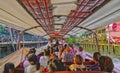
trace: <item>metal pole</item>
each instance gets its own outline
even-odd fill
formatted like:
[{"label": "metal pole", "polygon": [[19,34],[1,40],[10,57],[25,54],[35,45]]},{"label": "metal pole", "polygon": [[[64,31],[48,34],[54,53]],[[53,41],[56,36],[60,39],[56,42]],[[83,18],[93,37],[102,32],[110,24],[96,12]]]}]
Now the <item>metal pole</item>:
[{"label": "metal pole", "polygon": [[23,46],[24,48],[24,42],[25,44],[24,37],[24,33],[22,33],[22,40]]},{"label": "metal pole", "polygon": [[13,37],[12,28],[9,28],[9,31],[11,40],[11,44],[15,52],[14,42]]},{"label": "metal pole", "polygon": [[20,47],[20,37],[21,33],[19,31],[18,36],[18,41],[17,48],[19,51]]},{"label": "metal pole", "polygon": [[94,32],[96,43],[96,47],[98,48],[98,52],[100,52],[100,48],[98,42],[97,34],[95,33]]},{"label": "metal pole", "polygon": [[108,39],[108,52],[110,55],[110,35],[109,28],[109,24],[108,27],[108,31],[107,29]]}]

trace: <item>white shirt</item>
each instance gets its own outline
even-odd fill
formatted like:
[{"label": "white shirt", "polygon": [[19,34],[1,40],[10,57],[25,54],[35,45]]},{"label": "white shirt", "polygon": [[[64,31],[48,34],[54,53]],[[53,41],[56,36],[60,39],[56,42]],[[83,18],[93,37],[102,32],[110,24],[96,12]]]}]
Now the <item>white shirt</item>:
[{"label": "white shirt", "polygon": [[24,69],[25,68],[29,66],[30,64],[28,60],[26,59],[23,64]]},{"label": "white shirt", "polygon": [[40,65],[44,66],[44,68],[47,68],[48,57],[46,56],[41,56],[39,61]]},{"label": "white shirt", "polygon": [[27,68],[30,64],[27,58],[23,63],[24,70],[25,72]]},{"label": "white shirt", "polygon": [[36,70],[36,65],[30,65],[26,68],[25,73],[34,73],[38,70]]}]

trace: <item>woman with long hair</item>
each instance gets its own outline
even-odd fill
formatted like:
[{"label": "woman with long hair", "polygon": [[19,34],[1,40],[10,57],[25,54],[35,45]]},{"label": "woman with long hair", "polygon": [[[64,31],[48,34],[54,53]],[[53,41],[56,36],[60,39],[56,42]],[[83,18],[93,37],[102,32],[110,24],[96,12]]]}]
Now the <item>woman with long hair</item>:
[{"label": "woman with long hair", "polygon": [[13,63],[8,62],[8,63],[5,64],[4,68],[4,72],[2,73],[15,73],[15,67]]}]

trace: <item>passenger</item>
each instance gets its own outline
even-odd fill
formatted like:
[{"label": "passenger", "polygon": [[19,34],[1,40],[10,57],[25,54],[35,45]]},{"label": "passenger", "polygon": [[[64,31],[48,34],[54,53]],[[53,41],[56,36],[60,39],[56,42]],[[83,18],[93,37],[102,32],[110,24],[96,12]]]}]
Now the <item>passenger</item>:
[{"label": "passenger", "polygon": [[58,57],[60,60],[61,58],[61,56],[64,50],[63,46],[61,46],[59,50]]},{"label": "passenger", "polygon": [[47,68],[47,62],[49,58],[48,56],[50,55],[48,54],[46,49],[44,49],[44,56],[40,56],[42,57],[40,58],[39,63],[43,66],[45,67],[43,68]]},{"label": "passenger", "polygon": [[91,69],[89,70],[94,71],[100,71],[99,66],[99,60],[101,56],[102,55],[98,52],[95,52],[93,55],[93,62],[95,62],[91,65]]},{"label": "passenger", "polygon": [[59,58],[58,57],[55,53],[51,47],[50,52],[49,60],[50,59],[55,58]]},{"label": "passenger", "polygon": [[31,55],[36,53],[36,52],[35,48],[31,48],[28,52],[27,50],[26,57],[26,58],[23,62],[23,63],[24,71],[30,64],[28,60],[28,57]]},{"label": "passenger", "polygon": [[15,73],[15,67],[13,63],[8,62],[8,63],[5,64],[4,68],[4,72],[2,73]]},{"label": "passenger", "polygon": [[83,47],[79,46],[79,48],[76,54],[76,55],[80,55],[83,59],[84,62],[86,58],[86,54],[83,50]]},{"label": "passenger", "polygon": [[83,64],[83,60],[81,56],[80,55],[76,55],[74,58],[74,64],[70,65],[69,69],[72,71],[85,71],[86,69],[84,65]]},{"label": "passenger", "polygon": [[71,47],[70,52],[74,55],[76,55],[77,51],[77,50],[74,44],[72,44]]},{"label": "passenger", "polygon": [[28,59],[28,60],[30,64],[25,70],[25,73],[35,73],[38,69],[39,71],[40,66],[39,61],[38,63],[37,58],[35,54],[33,54],[29,56]]},{"label": "passenger", "polygon": [[62,71],[66,70],[66,68],[62,62],[60,60],[56,59],[50,59],[48,62],[48,70],[49,72]]},{"label": "passenger", "polygon": [[70,53],[70,47],[68,45],[62,54],[61,59],[62,57],[62,62],[73,62],[74,55]]},{"label": "passenger", "polygon": [[111,73],[115,73],[113,71],[114,65],[111,58],[107,56],[101,56],[99,60],[99,62],[100,70],[103,71]]},{"label": "passenger", "polygon": [[41,56],[45,55],[44,54],[44,52],[40,52],[37,56],[37,60],[39,61]]}]

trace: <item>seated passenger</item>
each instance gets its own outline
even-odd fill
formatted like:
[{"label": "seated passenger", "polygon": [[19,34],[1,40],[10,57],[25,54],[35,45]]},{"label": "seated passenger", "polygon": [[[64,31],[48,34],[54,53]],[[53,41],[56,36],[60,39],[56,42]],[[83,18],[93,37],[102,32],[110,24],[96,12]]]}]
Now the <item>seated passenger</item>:
[{"label": "seated passenger", "polygon": [[74,64],[70,65],[69,69],[72,71],[85,71],[86,69],[84,65],[83,64],[83,60],[81,56],[80,55],[76,55],[74,58]]},{"label": "seated passenger", "polygon": [[62,54],[67,45],[65,43],[65,45],[60,47],[58,55],[58,58],[61,59]]},{"label": "seated passenger", "polygon": [[55,53],[53,49],[51,47],[50,52],[49,59],[55,58],[59,58],[58,57]]},{"label": "seated passenger", "polygon": [[107,56],[101,56],[99,60],[99,62],[100,70],[103,71],[111,73],[115,73],[113,71],[114,65],[111,58]]},{"label": "seated passenger", "polygon": [[84,62],[86,58],[86,54],[83,50],[83,47],[79,46],[79,48],[76,54],[76,55],[80,55],[83,59]]},{"label": "seated passenger", "polygon": [[77,50],[74,44],[72,44],[71,47],[70,52],[74,55],[76,55],[77,51]]},{"label": "seated passenger", "polygon": [[62,71],[66,70],[66,68],[62,62],[60,60],[56,59],[50,59],[48,62],[48,70],[49,72]]},{"label": "seated passenger", "polygon": [[10,63],[7,63],[5,64],[3,73],[15,73],[15,68],[14,64],[9,62]]},{"label": "seated passenger", "polygon": [[93,62],[95,62],[91,65],[90,70],[93,71],[99,71],[100,70],[99,67],[99,59],[101,55],[99,52],[95,52],[93,55]]},{"label": "seated passenger", "polygon": [[36,52],[35,48],[31,48],[29,51],[25,51],[28,52],[26,54],[26,58],[23,62],[24,71],[30,64],[28,60],[28,57],[31,55],[36,53]]},{"label": "seated passenger", "polygon": [[37,56],[37,60],[39,61],[41,56],[44,56],[44,52],[40,52]]},{"label": "seated passenger", "polygon": [[45,67],[43,68],[47,68],[47,62],[49,58],[48,57],[49,54],[48,54],[46,49],[44,49],[44,56],[41,56],[40,61],[39,59],[39,63],[43,66]]},{"label": "seated passenger", "polygon": [[30,54],[35,54],[36,52],[35,48],[32,48],[28,51],[26,51],[26,58],[23,62],[23,67],[25,68],[29,66],[30,65],[28,60],[28,56],[32,55]]},{"label": "seated passenger", "polygon": [[25,70],[25,73],[34,73],[38,70],[39,70],[40,65],[38,61],[37,62],[37,58],[35,54],[33,54],[29,56],[28,59],[28,60],[30,64]]},{"label": "seated passenger", "polygon": [[61,56],[62,60],[62,62],[73,62],[74,55],[70,53],[70,48],[71,47],[67,46]]}]

